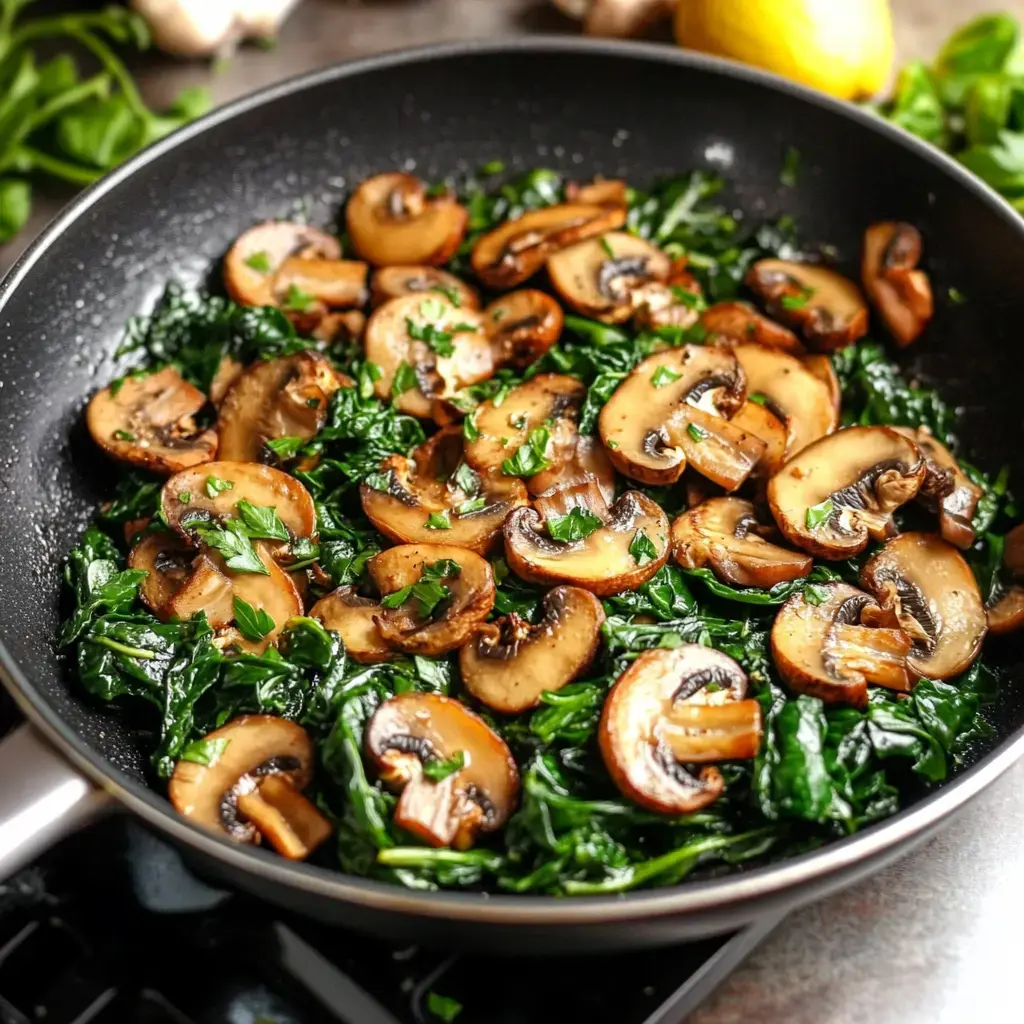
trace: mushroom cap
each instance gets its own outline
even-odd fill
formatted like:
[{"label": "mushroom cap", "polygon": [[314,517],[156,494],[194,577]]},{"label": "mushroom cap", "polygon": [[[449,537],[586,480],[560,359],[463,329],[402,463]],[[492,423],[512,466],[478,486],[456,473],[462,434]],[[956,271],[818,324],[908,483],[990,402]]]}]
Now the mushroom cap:
[{"label": "mushroom cap", "polygon": [[922,253],[921,235],[913,225],[903,222],[886,221],[871,225],[865,230],[862,263],[862,282],[869,299],[899,346],[904,347],[914,342],[924,330],[934,313],[933,297],[929,279],[924,271],[916,269]]},{"label": "mushroom cap", "polygon": [[591,435],[577,435],[574,448],[567,443],[559,446],[552,466],[528,478],[527,487],[531,494],[540,495],[554,489],[560,489],[593,480],[604,499],[609,504],[614,500],[616,488],[616,473],[606,450],[598,438]]},{"label": "mushroom cap", "polygon": [[674,649],[660,649],[643,652],[613,686],[606,700],[599,728],[599,742],[603,760],[616,786],[632,801],[659,814],[689,814],[713,803],[724,791],[724,780],[717,768],[706,766],[695,776],[683,764],[753,757],[759,752],[761,735],[760,705],[754,700],[744,700],[748,680],[739,665],[721,651],[695,644],[684,644]]},{"label": "mushroom cap", "polygon": [[[439,532],[428,525],[432,515],[447,512],[450,528],[443,531],[444,543],[484,553],[499,540],[504,520],[511,510],[527,503],[526,489],[520,480],[491,473],[476,474],[463,463],[463,437],[460,425],[442,428],[412,453],[410,458],[393,454],[382,463],[381,472],[388,474],[388,489],[382,492],[364,482],[359,489],[364,512],[375,528],[397,543],[434,543]],[[479,499],[485,503],[481,508],[475,504]]]},{"label": "mushroom cap", "polygon": [[420,616],[420,603],[414,591],[399,607],[382,609],[376,620],[381,636],[392,647],[406,652],[436,657],[462,646],[491,612],[495,598],[495,585],[490,564],[479,555],[464,548],[443,544],[406,544],[387,549],[368,561],[367,572],[380,593],[386,597],[420,582],[426,568],[447,560],[459,567],[459,575],[438,581],[448,588],[449,596],[440,602],[427,619]]},{"label": "mushroom cap", "polygon": [[209,400],[216,406],[220,405],[231,386],[245,370],[244,364],[229,355],[225,355],[221,358],[209,388]]},{"label": "mushroom cap", "polygon": [[[484,317],[479,311],[455,306],[444,295],[432,293],[426,296],[413,294],[390,300],[376,309],[367,322],[364,341],[366,358],[380,368],[381,376],[374,384],[376,397],[393,403],[400,411],[423,418],[431,418],[435,400],[447,398],[459,389],[490,377],[494,371],[492,350],[484,328]],[[416,385],[395,395],[393,391],[396,375],[404,362],[415,373]],[[426,332],[442,339],[433,343],[412,336]]]},{"label": "mushroom cap", "polygon": [[341,259],[341,246],[337,239],[322,230],[303,224],[288,222],[268,222],[256,226],[243,233],[234,243],[224,259],[223,276],[226,291],[231,299],[242,306],[277,306],[276,275],[281,266],[289,257],[298,256],[303,258],[335,260]]},{"label": "mushroom cap", "polygon": [[1003,557],[1004,564],[1014,578],[1019,579],[1024,577],[1024,522],[1014,527],[1005,535]]},{"label": "mushroom cap", "polygon": [[673,522],[671,534],[673,556],[680,565],[692,569],[709,567],[719,579],[734,585],[769,588],[778,583],[805,577],[811,570],[814,562],[809,555],[784,548],[770,542],[760,535],[766,531],[757,521],[753,503],[734,497],[709,498],[680,516]]},{"label": "mushroom cap", "polygon": [[564,303],[586,316],[608,323],[620,323],[629,319],[635,310],[634,292],[650,282],[664,282],[671,271],[671,259],[648,241],[625,232],[608,232],[598,237],[592,237],[566,247],[551,255],[546,264],[552,285]]},{"label": "mushroom cap", "polygon": [[[578,586],[600,596],[636,589],[657,573],[668,558],[668,520],[661,508],[642,492],[628,491],[609,507],[603,499],[595,483],[588,483],[553,492],[536,500],[537,508],[520,508],[509,514],[504,527],[505,551],[509,568],[524,580],[545,585],[565,584]],[[602,525],[582,540],[565,542],[552,539],[546,527],[555,518],[570,514],[576,507],[600,518]],[[647,538],[655,553],[634,554],[631,547],[641,552],[643,537]]]},{"label": "mushroom cap", "polygon": [[491,340],[495,364],[524,368],[543,356],[560,338],[565,323],[561,306],[550,296],[536,289],[520,289],[504,295],[489,304],[484,310],[485,328]]},{"label": "mushroom cap", "polygon": [[129,375],[116,384],[98,391],[89,402],[86,414],[87,425],[93,439],[107,454],[120,461],[160,474],[171,474],[212,459],[217,452],[217,432],[211,428],[200,429],[193,419],[207,403],[207,397],[187,381],[172,367],[168,366],[156,372],[142,376]]},{"label": "mushroom cap", "polygon": [[575,457],[579,407],[586,393],[586,387],[572,376],[548,373],[538,375],[512,389],[498,403],[493,399],[480,403],[473,415],[473,423],[479,435],[465,446],[466,461],[480,472],[500,472],[503,463],[514,455],[533,431],[543,427],[549,431],[549,441],[545,453],[554,468]]},{"label": "mushroom cap", "polygon": [[732,347],[732,351],[743,371],[747,384],[748,394],[763,397],[764,405],[784,423],[787,431],[786,458],[791,458],[813,442],[835,431],[839,423],[839,411],[827,384],[821,380],[800,360],[780,350],[752,344],[740,344]]},{"label": "mushroom cap", "polygon": [[242,843],[258,843],[259,835],[249,823],[240,819],[236,807],[239,784],[244,780],[275,774],[286,774],[296,790],[303,790],[312,780],[315,747],[306,731],[294,722],[270,715],[245,715],[235,719],[204,737],[215,750],[220,741],[227,741],[209,765],[183,760],[178,761],[168,787],[168,796],[172,805],[182,816],[199,826]]},{"label": "mushroom cap", "polygon": [[836,413],[837,421],[841,415],[842,392],[840,383],[830,356],[823,353],[809,353],[802,356],[801,361],[806,369],[826,386]]},{"label": "mushroom cap", "polygon": [[896,532],[891,513],[917,495],[925,475],[924,459],[915,443],[889,427],[849,427],[816,441],[794,457],[768,483],[768,499],[778,527],[794,545],[825,559],[845,559],[857,554],[867,546],[869,539],[884,540]]},{"label": "mushroom cap", "polygon": [[141,582],[139,595],[148,608],[159,618],[165,618],[167,606],[189,574],[191,564],[197,552],[176,533],[165,531],[143,534],[128,553],[127,564],[129,569],[145,571],[147,575]]},{"label": "mushroom cap", "polygon": [[263,462],[270,453],[265,447],[267,441],[284,437],[298,437],[309,441],[320,431],[326,421],[330,397],[340,388],[353,386],[351,379],[337,371],[324,356],[307,351],[251,365],[237,377],[222,400],[218,422],[219,454],[221,461]]},{"label": "mushroom cap", "polygon": [[601,602],[588,591],[575,587],[561,586],[552,589],[544,597],[542,619],[537,625],[532,625],[514,614],[502,617],[482,628],[459,652],[460,673],[466,689],[478,700],[499,712],[515,714],[537,706],[543,693],[556,691],[574,680],[590,666],[600,645],[600,629],[606,617]]},{"label": "mushroom cap", "polygon": [[705,419],[727,417],[738,411],[745,398],[746,384],[742,370],[730,349],[690,345],[664,350],[644,359],[618,387],[601,411],[598,423],[600,435],[616,468],[625,475],[649,485],[673,483],[683,474],[689,454],[694,453],[698,445],[687,434],[685,418],[679,424],[678,437],[670,439],[666,425],[674,413],[704,413],[698,428],[705,429]]},{"label": "mushroom cap", "polygon": [[480,309],[480,297],[476,289],[456,276],[438,267],[419,265],[394,265],[380,268],[374,272],[371,283],[371,305],[375,308],[392,299],[410,295],[428,295],[432,293],[443,294],[451,300],[454,295],[460,308],[476,310]]},{"label": "mushroom cap", "polygon": [[894,610],[901,627],[914,641],[906,662],[913,673],[932,679],[947,679],[959,675],[971,665],[980,652],[987,630],[986,612],[974,573],[956,549],[934,534],[908,532],[895,537],[866,562],[860,574],[861,585],[875,596],[884,610]]},{"label": "mushroom cap", "polygon": [[[395,823],[432,847],[470,848],[479,833],[500,830],[513,811],[519,791],[519,773],[508,746],[485,722],[458,701],[438,694],[408,692],[386,700],[371,717],[364,734],[367,754],[380,770],[382,782],[401,792],[395,814]],[[423,773],[424,762],[449,761],[461,753],[464,765],[440,781],[433,782]]]},{"label": "mushroom cap", "polygon": [[[180,472],[167,481],[161,493],[161,510],[167,524],[187,539],[192,539],[196,522],[216,522],[236,516],[236,505],[243,499],[255,506],[273,507],[292,537],[316,540],[316,515],[313,500],[302,484],[293,476],[268,466],[247,462],[217,461]],[[211,492],[207,482],[212,478],[232,486]]]},{"label": "mushroom cap", "polygon": [[412,174],[391,172],[373,176],[363,181],[348,201],[345,212],[347,230],[353,246],[359,256],[375,266],[442,265],[454,255],[465,233],[468,221],[467,211],[450,194],[428,197],[424,183]]},{"label": "mushroom cap", "polygon": [[987,610],[988,626],[991,635],[999,636],[1010,634],[1024,627],[1024,587],[1013,585]]},{"label": "mushroom cap", "polygon": [[854,283],[836,272],[821,266],[771,258],[758,261],[747,272],[746,283],[766,305],[770,314],[785,323],[800,329],[810,347],[819,351],[833,351],[854,343],[867,332],[869,317],[865,300]]},{"label": "mushroom cap", "polygon": [[700,321],[707,331],[707,342],[714,344],[747,344],[754,343],[783,351],[796,356],[802,355],[805,350],[801,341],[791,330],[765,316],[749,303],[740,301],[727,301],[713,304],[700,315]]},{"label": "mushroom cap", "polygon": [[471,262],[475,275],[490,288],[505,290],[520,284],[539,271],[551,255],[564,247],[622,226],[626,220],[625,206],[578,203],[567,203],[526,212],[517,219],[507,221],[477,240],[471,255]]},{"label": "mushroom cap", "polygon": [[338,588],[317,601],[309,611],[309,617],[321,620],[325,628],[339,633],[344,643],[346,654],[358,663],[371,664],[389,660],[394,656],[394,652],[381,635],[375,620],[381,613],[381,602],[359,596],[354,587],[347,586]]},{"label": "mushroom cap", "polygon": [[771,630],[771,644],[774,662],[781,676],[791,690],[817,697],[827,703],[846,704],[863,709],[867,707],[868,682],[908,692],[913,682],[906,670],[912,639],[901,629],[874,627],[863,624],[865,613],[869,621],[885,621],[884,613],[872,597],[845,583],[828,583],[814,586],[815,601],[807,600],[807,592],[792,595],[780,608]]}]

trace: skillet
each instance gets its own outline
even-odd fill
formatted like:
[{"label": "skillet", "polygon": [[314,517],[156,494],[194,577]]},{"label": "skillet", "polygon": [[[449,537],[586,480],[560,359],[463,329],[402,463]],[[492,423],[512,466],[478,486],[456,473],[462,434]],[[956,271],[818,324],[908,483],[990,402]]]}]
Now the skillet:
[{"label": "skillet", "polygon": [[[657,892],[577,899],[412,892],[233,846],[184,822],[146,782],[144,741],[70,690],[52,644],[57,626],[60,563],[114,474],[94,453],[80,422],[87,395],[116,375],[114,353],[126,318],[150,306],[169,279],[200,284],[233,239],[254,221],[291,215],[300,199],[314,223],[333,224],[347,187],[380,170],[412,169],[428,180],[501,158],[513,173],[543,164],[579,177],[622,176],[642,186],[661,175],[708,164],[731,179],[731,199],[758,219],[793,213],[805,237],[835,244],[851,272],[864,226],[880,219],[905,219],[919,226],[940,308],[927,337],[905,359],[913,373],[941,383],[945,397],[963,408],[964,449],[986,469],[1008,463],[1018,479],[1024,468],[1019,440],[1024,413],[1012,356],[1024,310],[1024,222],[1001,199],[943,155],[867,113],[757,71],[655,45],[532,38],[434,47],[356,61],[292,80],[225,107],[143,153],[80,197],[39,238],[0,286],[0,670],[31,723],[0,746],[0,875],[99,810],[120,806],[175,843],[197,871],[304,914],[390,938],[503,951],[562,952],[660,944],[722,932],[858,881],[919,843],[1024,753],[1024,707],[1013,695],[1017,647],[1002,647],[1009,671],[998,745],[955,780],[895,817],[844,841],[775,865]],[[805,169],[798,189],[779,188],[780,158],[788,145],[801,150]],[[956,306],[943,298],[954,285],[970,301]]]}]

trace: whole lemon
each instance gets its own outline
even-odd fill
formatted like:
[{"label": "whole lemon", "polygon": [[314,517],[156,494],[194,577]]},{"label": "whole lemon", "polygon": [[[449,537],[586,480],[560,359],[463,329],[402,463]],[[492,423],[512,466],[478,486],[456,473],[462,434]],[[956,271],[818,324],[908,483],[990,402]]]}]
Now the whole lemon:
[{"label": "whole lemon", "polygon": [[844,99],[859,99],[876,93],[886,84],[892,67],[894,48],[891,13],[888,0],[679,0],[675,18],[675,35],[681,46],[755,65]]}]

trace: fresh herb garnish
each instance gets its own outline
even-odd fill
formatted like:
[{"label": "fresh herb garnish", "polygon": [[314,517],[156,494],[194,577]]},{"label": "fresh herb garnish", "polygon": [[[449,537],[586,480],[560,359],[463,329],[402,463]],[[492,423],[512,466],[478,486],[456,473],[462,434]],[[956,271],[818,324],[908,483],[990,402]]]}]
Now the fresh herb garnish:
[{"label": "fresh herb garnish", "polygon": [[456,514],[460,516],[466,516],[480,511],[487,507],[487,502],[485,498],[480,497],[464,501],[455,507]]},{"label": "fresh herb garnish", "polygon": [[317,301],[315,296],[303,290],[293,283],[289,285],[282,303],[282,309],[294,312],[308,312]]},{"label": "fresh herb garnish", "polygon": [[452,1024],[460,1014],[463,1008],[461,1003],[452,998],[441,995],[432,991],[428,991],[426,1001],[428,1012],[445,1024]]},{"label": "fresh herb garnish", "polygon": [[269,575],[269,571],[256,552],[241,520],[235,519],[227,519],[220,528],[203,522],[195,523],[192,527],[204,543],[218,551],[224,557],[228,567],[237,571]]},{"label": "fresh herb garnish", "polygon": [[767,406],[768,399],[766,395],[760,392],[752,392],[748,394],[747,399],[761,406]]},{"label": "fresh herb garnish", "polygon": [[788,146],[785,151],[780,174],[780,182],[784,187],[791,188],[796,187],[800,170],[801,158],[800,151],[792,146]]},{"label": "fresh herb garnish", "polygon": [[263,274],[270,274],[272,267],[268,252],[260,250],[250,254],[244,261],[246,266]]},{"label": "fresh herb garnish", "polygon": [[615,254],[607,235],[603,235],[599,237],[599,242],[602,248],[609,258],[615,259]]},{"label": "fresh herb garnish", "polygon": [[704,441],[708,435],[708,431],[694,423],[689,423],[686,429],[688,434],[693,441],[698,443]]},{"label": "fresh herb garnish", "polygon": [[813,289],[804,288],[800,293],[792,295],[783,295],[781,299],[781,305],[784,310],[802,310],[807,306],[814,293]]},{"label": "fresh herb garnish", "polygon": [[290,538],[288,531],[278,515],[275,508],[266,506],[256,506],[243,499],[238,502],[236,507],[248,536],[253,539],[268,539],[286,541]]},{"label": "fresh herb garnish", "polygon": [[137,436],[133,433],[124,429],[118,429],[113,432],[113,437],[118,440],[129,442],[134,442]]},{"label": "fresh herb garnish", "polygon": [[539,427],[530,431],[525,442],[521,445],[512,457],[503,461],[501,468],[503,474],[508,476],[527,477],[535,475],[551,466],[551,461],[545,456],[551,433],[544,427]]},{"label": "fresh herb garnish", "polygon": [[650,378],[650,382],[655,388],[660,388],[680,379],[682,375],[665,366],[658,366]]},{"label": "fresh herb garnish", "polygon": [[234,483],[212,475],[206,477],[205,488],[207,495],[210,499],[215,499],[219,494],[234,489]]},{"label": "fresh herb garnish", "polygon": [[260,642],[275,629],[276,625],[272,617],[262,608],[256,608],[236,594],[233,598],[233,607],[236,626],[244,637],[251,642]]},{"label": "fresh herb garnish", "polygon": [[830,497],[815,505],[807,508],[805,519],[807,529],[814,530],[828,523],[836,509],[833,502]]},{"label": "fresh herb garnish", "polygon": [[198,739],[188,744],[181,752],[180,760],[199,764],[205,767],[215,766],[231,742],[230,738],[223,737],[212,739]]},{"label": "fresh herb garnish", "polygon": [[406,322],[407,331],[411,339],[424,342],[441,358],[453,356],[455,349],[452,343],[453,332],[441,330],[431,323],[418,323],[408,316]]},{"label": "fresh herb garnish", "polygon": [[440,782],[459,771],[465,766],[466,761],[464,752],[459,750],[450,758],[442,760],[437,759],[426,761],[423,765],[423,772],[424,776],[434,782]]},{"label": "fresh herb garnish", "polygon": [[425,524],[427,529],[436,530],[448,530],[452,528],[448,511],[432,512],[428,517]]},{"label": "fresh herb garnish", "polygon": [[308,441],[300,436],[284,436],[270,439],[265,442],[265,447],[271,451],[280,461],[286,461],[295,457]]},{"label": "fresh herb garnish", "polygon": [[658,556],[657,548],[643,529],[638,529],[629,547],[629,552],[633,558],[636,565],[641,566],[655,560]]},{"label": "fresh herb garnish", "polygon": [[392,384],[392,395],[396,397],[414,388],[418,388],[418,382],[415,371],[409,363],[403,360],[399,365],[395,373]]},{"label": "fresh herb garnish", "polygon": [[554,540],[566,543],[570,543],[582,540],[602,527],[602,521],[588,510],[578,507],[573,507],[566,515],[553,518],[547,521],[547,528],[550,535]]}]

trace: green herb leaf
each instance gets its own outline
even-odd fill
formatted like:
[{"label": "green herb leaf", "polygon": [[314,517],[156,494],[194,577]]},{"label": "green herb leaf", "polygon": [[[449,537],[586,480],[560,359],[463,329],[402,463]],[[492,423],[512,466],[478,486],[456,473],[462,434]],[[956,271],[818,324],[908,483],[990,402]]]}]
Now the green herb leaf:
[{"label": "green herb leaf", "polygon": [[466,495],[470,497],[478,493],[480,486],[480,479],[476,472],[466,462],[461,461],[452,475],[451,482]]},{"label": "green herb leaf", "polygon": [[293,282],[288,288],[286,294],[282,303],[281,308],[287,311],[298,312],[307,312],[317,301],[313,295],[303,290]]},{"label": "green herb leaf", "polygon": [[818,606],[828,599],[829,593],[829,589],[821,585],[811,584],[806,587],[803,592],[805,601],[810,605]]},{"label": "green herb leaf", "polygon": [[599,239],[600,245],[609,258],[614,259],[615,255],[614,251],[607,236],[602,234]]},{"label": "green herb leaf", "polygon": [[136,439],[136,435],[129,431],[122,429],[118,429],[113,432],[114,438],[120,440],[128,442],[134,442]]},{"label": "green herb leaf", "polygon": [[747,395],[748,400],[753,402],[761,406],[767,406],[768,399],[766,395],[760,392],[752,392]]},{"label": "green herb leaf", "polygon": [[237,571],[271,575],[257,554],[241,520],[230,519],[225,521],[222,528],[200,522],[194,525],[195,531],[205,543],[219,552],[225,559],[228,567]]},{"label": "green herb leaf", "polygon": [[206,479],[205,484],[205,489],[207,494],[210,499],[216,498],[219,494],[234,488],[234,483],[217,477],[210,474]]},{"label": "green herb leaf", "polygon": [[20,232],[28,220],[31,209],[31,185],[25,180],[0,177],[0,244],[7,242]]},{"label": "green herb leaf", "polygon": [[807,305],[814,293],[812,289],[804,289],[801,294],[793,295],[783,295],[781,299],[781,305],[783,309],[790,310],[797,310],[804,309]]},{"label": "green herb leaf", "polygon": [[828,523],[835,510],[834,502],[829,498],[807,509],[805,519],[807,529],[814,530]]},{"label": "green herb leaf", "polygon": [[508,476],[527,477],[535,475],[551,466],[551,462],[546,456],[546,450],[551,434],[546,428],[538,427],[531,431],[526,440],[511,458],[504,460],[501,467],[502,473]]},{"label": "green herb leaf", "polygon": [[465,440],[472,441],[478,440],[481,434],[475,423],[475,413],[468,413],[463,420],[463,435]]},{"label": "green herb leaf", "polygon": [[253,642],[261,641],[276,628],[276,624],[271,616],[262,608],[256,608],[236,594],[233,598],[233,606],[236,626],[246,639]]},{"label": "green herb leaf", "polygon": [[[453,356],[455,350],[452,340],[453,336],[452,332],[440,330],[433,323],[418,324],[412,318],[406,317],[406,323],[407,331],[411,339],[424,342],[441,358]],[[424,300],[424,302],[433,301],[438,300]]]},{"label": "green herb leaf", "polygon": [[414,388],[418,388],[418,381],[414,370],[408,362],[403,360],[399,365],[395,373],[392,385],[392,395],[396,397]]},{"label": "green herb leaf", "polygon": [[423,775],[435,783],[440,782],[459,771],[465,766],[466,761],[464,751],[456,751],[451,758],[444,760],[434,760],[426,761],[423,765]]},{"label": "green herb leaf", "polygon": [[579,507],[574,507],[566,515],[553,518],[547,522],[547,528],[550,535],[556,541],[570,543],[583,540],[602,526],[602,521],[589,511]]},{"label": "green herb leaf", "polygon": [[237,510],[249,537],[255,539],[267,539],[288,541],[290,534],[278,515],[274,507],[262,506],[255,506],[244,498],[237,503]]},{"label": "green herb leaf", "polygon": [[431,563],[425,566],[421,575],[421,579],[428,580],[436,580],[458,578],[461,574],[461,566],[452,559],[442,559],[435,563]]},{"label": "green herb leaf", "polygon": [[408,585],[383,597],[381,603],[382,607],[388,609],[393,609],[398,607],[408,600],[412,592],[412,585]]},{"label": "green herb leaf", "polygon": [[708,431],[701,427],[693,423],[689,423],[686,429],[688,434],[692,439],[694,441],[699,443],[705,440],[708,435]]},{"label": "green herb leaf", "polygon": [[[357,384],[360,398],[364,400],[371,399],[375,393],[374,384],[382,378],[383,372],[379,365],[371,361],[367,360],[359,367]],[[400,372],[403,365],[407,367],[408,363],[402,363],[396,373]]]},{"label": "green herb leaf", "polygon": [[656,559],[658,555],[657,549],[654,544],[643,529],[638,529],[629,547],[629,551],[638,567],[644,565]]},{"label": "green herb leaf", "polygon": [[671,285],[670,290],[673,296],[678,303],[685,306],[689,309],[694,310],[702,309],[706,305],[702,296],[698,293],[677,285]]},{"label": "green herb leaf", "polygon": [[485,163],[479,168],[479,174],[483,176],[490,176],[500,174],[505,171],[505,164],[501,159],[496,159]]},{"label": "green herb leaf", "polygon": [[680,379],[682,375],[672,370],[666,366],[658,366],[650,378],[650,382],[655,388],[660,388]]},{"label": "green herb leaf", "polygon": [[452,528],[448,511],[444,511],[431,513],[426,521],[425,525],[427,529],[436,530],[448,530]]},{"label": "green herb leaf", "polygon": [[199,764],[206,767],[211,767],[217,764],[226,749],[231,742],[230,738],[223,737],[212,739],[198,739],[188,744],[181,753],[179,760]]},{"label": "green herb leaf", "polygon": [[286,461],[294,458],[303,447],[307,444],[307,440],[298,436],[285,436],[267,440],[264,444],[279,460]]},{"label": "green herb leaf", "polygon": [[456,514],[460,516],[466,516],[480,511],[487,507],[487,503],[486,499],[479,497],[461,503],[455,507]]},{"label": "green herb leaf", "polygon": [[784,154],[780,176],[780,184],[788,188],[792,188],[796,186],[800,169],[801,157],[800,151],[792,146],[788,146]]},{"label": "green herb leaf", "polygon": [[269,254],[265,251],[260,250],[250,254],[244,261],[246,266],[263,274],[269,274],[272,269]]},{"label": "green herb leaf", "polygon": [[435,291],[443,295],[451,305],[457,308],[461,308],[461,298],[458,289],[453,286],[448,286],[436,284],[431,286],[430,290]]},{"label": "green herb leaf", "polygon": [[463,1008],[461,1003],[454,999],[429,991],[426,998],[427,1011],[445,1024],[452,1024],[460,1014]]},{"label": "green herb leaf", "polygon": [[179,492],[178,497],[179,502],[183,504],[188,504],[191,500],[191,491],[184,490]]},{"label": "green herb leaf", "polygon": [[433,297],[422,300],[418,308],[421,316],[430,321],[436,321],[445,315],[445,307],[443,303]]}]

